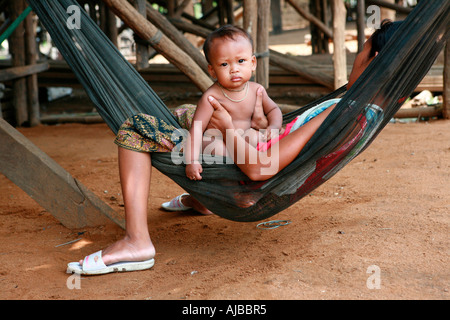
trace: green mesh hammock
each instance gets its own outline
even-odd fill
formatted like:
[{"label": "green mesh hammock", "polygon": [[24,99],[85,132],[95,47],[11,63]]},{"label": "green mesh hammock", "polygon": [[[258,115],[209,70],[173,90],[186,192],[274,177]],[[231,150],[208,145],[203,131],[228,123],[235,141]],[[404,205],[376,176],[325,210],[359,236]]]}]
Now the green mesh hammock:
[{"label": "green mesh hammock", "polygon": [[[343,87],[323,98],[284,116],[286,123],[324,100],[343,96],[340,101],[295,160],[271,179],[261,182],[250,181],[234,164],[203,163],[202,181],[192,181],[186,178],[184,165],[173,164],[171,153],[152,153],[152,165],[168,176],[217,215],[235,221],[255,221],[268,218],[285,209],[309,193],[331,177],[369,145],[395,114],[405,100],[414,90],[431,67],[449,36],[448,28],[450,20],[450,1],[428,0],[419,2],[387,44],[348,92]],[[127,118],[139,113],[150,114],[163,120],[176,128],[181,128],[175,118],[162,101],[84,11],[81,10],[81,28],[68,29],[66,22],[72,12],[67,10],[70,5],[79,5],[73,0],[28,0],[65,59],[76,75],[103,118],[113,132],[117,133],[120,126]],[[376,109],[368,107],[378,105]]]}]

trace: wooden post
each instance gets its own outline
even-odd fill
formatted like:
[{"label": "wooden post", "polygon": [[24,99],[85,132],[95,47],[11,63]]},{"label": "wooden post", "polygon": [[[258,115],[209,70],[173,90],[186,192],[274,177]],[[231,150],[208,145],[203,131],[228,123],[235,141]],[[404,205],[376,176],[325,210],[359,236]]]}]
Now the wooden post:
[{"label": "wooden post", "polygon": [[192,80],[195,85],[203,92],[211,86],[213,82],[209,76],[196,64],[194,60],[177,46],[157,28],[141,15],[125,0],[101,0],[104,2],[112,9],[114,13],[140,37],[148,42],[154,49],[160,53]]},{"label": "wooden post", "polygon": [[280,0],[271,0],[270,4],[271,8],[272,26],[273,34],[281,34],[283,30],[282,21],[281,5]]},{"label": "wooden post", "polygon": [[3,83],[0,83],[0,119],[3,119],[3,115],[2,106],[1,100],[4,96],[4,91],[5,87]]},{"label": "wooden post", "polygon": [[[149,65],[149,48],[148,44],[138,39],[136,42],[136,66],[137,70],[141,70],[147,68]],[[136,10],[146,19],[147,18],[146,9],[146,0],[134,0]]]},{"label": "wooden post", "polygon": [[4,82],[29,76],[34,74],[37,73],[45,71],[49,69],[49,62],[44,62],[46,63],[42,63],[24,66],[14,67],[0,70],[0,82]]},{"label": "wooden post", "polygon": [[358,52],[362,51],[365,40],[365,9],[366,11],[365,4],[365,0],[358,0],[357,3],[357,34],[358,48]]},{"label": "wooden post", "polygon": [[243,28],[252,36],[253,40],[254,50],[256,50],[257,46],[257,25],[258,21],[257,8],[257,0],[243,0]]},{"label": "wooden post", "polygon": [[[40,124],[40,111],[38,87],[37,73],[31,75],[26,78],[27,85],[28,99],[28,104],[29,118],[30,126],[35,126]],[[25,30],[26,52],[26,64],[29,66],[35,65],[37,61],[37,50],[36,35],[34,25],[34,16],[31,12],[25,20]]]},{"label": "wooden post", "polygon": [[225,0],[226,11],[227,17],[227,24],[229,24],[234,25],[235,23],[234,13],[233,6],[233,1],[231,0]]},{"label": "wooden post", "polygon": [[333,56],[334,78],[334,85],[335,89],[336,89],[347,83],[347,67],[346,56],[345,37],[346,9],[344,4],[342,0],[333,0],[332,4],[333,12],[333,49],[334,47]]},{"label": "wooden post", "polygon": [[442,114],[444,119],[450,119],[450,43],[448,40],[444,49],[444,60],[443,83],[443,109]]},{"label": "wooden post", "polygon": [[114,46],[118,47],[118,30],[116,21],[116,17],[108,7],[102,2],[100,2],[101,21],[101,25],[102,29],[114,45]]},{"label": "wooden post", "polygon": [[95,6],[96,5],[95,0],[89,0],[85,1],[87,2],[89,10],[89,15],[91,19],[97,23],[98,23],[97,14],[97,12]]},{"label": "wooden post", "polygon": [[111,11],[108,7],[106,11],[107,15],[107,27],[108,33],[107,31],[108,36],[115,46],[118,47],[118,31],[116,17],[112,11]]},{"label": "wooden post", "polygon": [[217,10],[219,25],[223,25],[226,24],[226,10],[225,3],[223,3],[227,0],[218,0],[217,2],[217,6],[218,10]]},{"label": "wooden post", "polygon": [[105,224],[109,219],[125,229],[125,221],[123,217],[112,209],[81,183],[75,179],[66,171],[24,136],[4,120],[0,119],[0,161],[0,171],[9,179],[24,191],[65,226],[69,228],[80,228]]},{"label": "wooden post", "polygon": [[173,17],[175,13],[176,5],[177,0],[169,0],[165,2],[167,3],[168,16],[170,17]]},{"label": "wooden post", "polygon": [[258,0],[258,6],[257,43],[257,51],[256,55],[258,59],[257,67],[256,72],[256,81],[262,85],[267,89],[269,86],[269,32],[270,6],[270,0]]},{"label": "wooden post", "polygon": [[[16,125],[21,126],[27,123],[29,119],[28,116],[26,84],[26,78],[19,78],[13,82],[13,104],[15,108],[16,118]],[[13,67],[25,66],[25,51],[24,28],[23,23],[20,23],[13,32],[9,38],[10,50],[12,57],[12,63]],[[16,19],[25,8],[25,2],[22,0],[18,0],[9,2],[9,8],[11,13],[12,21]]]}]

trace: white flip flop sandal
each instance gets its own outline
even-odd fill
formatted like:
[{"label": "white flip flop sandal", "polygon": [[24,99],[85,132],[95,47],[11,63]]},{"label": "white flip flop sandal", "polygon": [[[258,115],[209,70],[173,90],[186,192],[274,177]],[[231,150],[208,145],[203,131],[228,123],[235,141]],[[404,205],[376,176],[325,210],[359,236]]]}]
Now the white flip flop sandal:
[{"label": "white flip flop sandal", "polygon": [[67,273],[75,273],[85,275],[97,275],[110,273],[115,272],[125,272],[143,270],[150,269],[154,264],[154,258],[148,260],[142,261],[132,262],[134,261],[119,262],[106,266],[102,259],[102,250],[85,257],[82,265],[79,264],[79,262],[73,262],[69,263],[67,269]]},{"label": "white flip flop sandal", "polygon": [[191,209],[193,208],[184,205],[181,200],[182,198],[183,197],[189,195],[188,193],[184,193],[174,198],[168,202],[166,202],[161,205],[163,209],[167,210],[168,211],[186,211]]}]

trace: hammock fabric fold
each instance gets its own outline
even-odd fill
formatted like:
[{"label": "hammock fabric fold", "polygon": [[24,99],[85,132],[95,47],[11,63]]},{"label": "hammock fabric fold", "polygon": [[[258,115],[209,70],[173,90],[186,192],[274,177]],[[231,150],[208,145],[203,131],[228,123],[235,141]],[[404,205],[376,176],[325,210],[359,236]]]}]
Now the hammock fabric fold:
[{"label": "hammock fabric fold", "polygon": [[[166,152],[152,152],[152,165],[168,176],[217,215],[235,221],[255,221],[268,218],[285,209],[309,193],[331,177],[367,147],[391,119],[427,73],[449,37],[450,13],[450,1],[428,0],[419,2],[387,44],[348,92],[342,87],[329,95],[284,116],[285,123],[327,99],[341,97],[340,101],[299,155],[292,163],[271,179],[261,182],[250,181],[230,160],[222,157],[204,157],[202,181],[192,181],[186,178],[184,164],[177,164],[179,154]],[[67,10],[72,5],[79,6],[75,0],[28,0],[65,59],[96,106],[97,110],[115,134],[126,120],[138,114],[148,114],[175,128],[182,128],[170,111],[134,68],[120,53],[84,11],[80,8],[81,18],[79,28],[70,28],[67,23],[74,10]]]}]

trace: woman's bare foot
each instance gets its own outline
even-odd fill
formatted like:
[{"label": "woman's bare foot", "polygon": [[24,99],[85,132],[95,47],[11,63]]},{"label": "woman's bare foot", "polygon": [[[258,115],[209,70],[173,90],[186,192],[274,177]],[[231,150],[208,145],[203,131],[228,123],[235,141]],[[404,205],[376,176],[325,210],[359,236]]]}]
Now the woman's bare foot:
[{"label": "woman's bare foot", "polygon": [[[132,261],[143,261],[151,259],[155,256],[155,249],[149,237],[141,239],[132,239],[128,236],[125,236],[123,239],[116,242],[108,247],[102,251],[102,259],[106,266],[111,264],[119,262]],[[84,260],[80,260],[80,264],[81,266]]]}]

